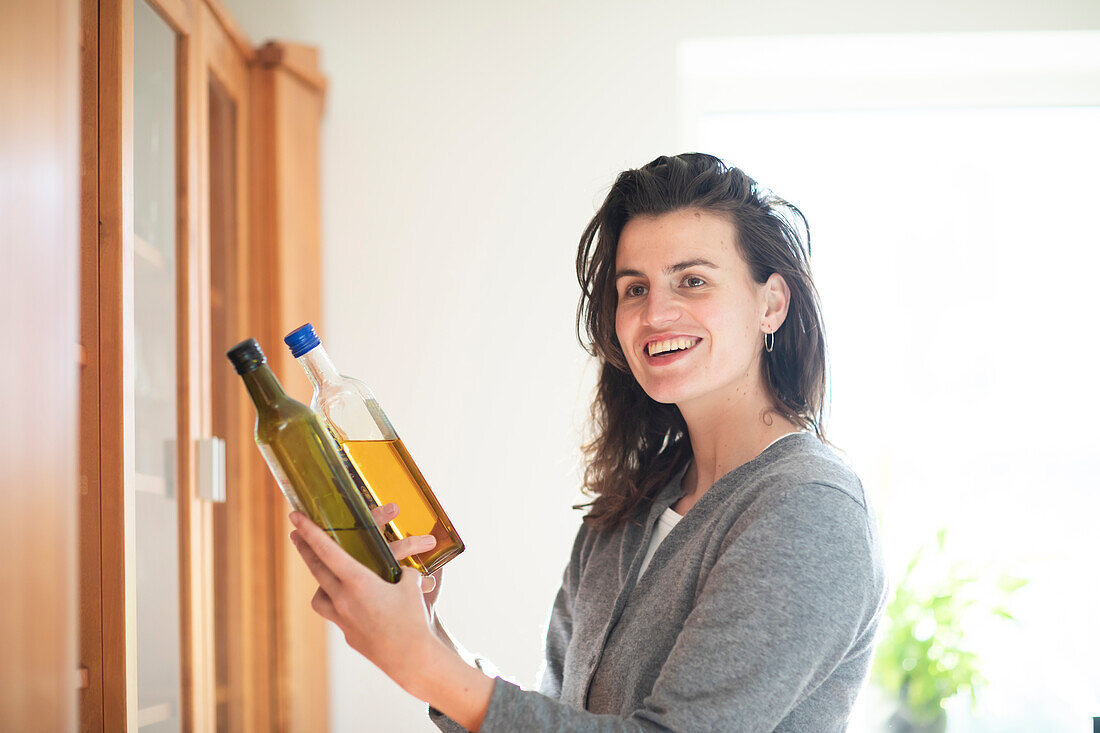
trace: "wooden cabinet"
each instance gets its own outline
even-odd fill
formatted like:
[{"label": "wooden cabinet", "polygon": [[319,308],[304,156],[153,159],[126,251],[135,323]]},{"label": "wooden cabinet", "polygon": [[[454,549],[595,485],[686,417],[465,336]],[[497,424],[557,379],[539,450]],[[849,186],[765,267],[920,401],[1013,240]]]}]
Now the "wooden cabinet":
[{"label": "wooden cabinet", "polygon": [[252,407],[223,353],[250,335],[260,339],[278,376],[298,395],[308,394],[300,370],[283,348],[280,336],[305,321],[320,321],[319,132],[325,86],[315,49],[281,43],[254,48],[218,0],[81,0],[81,124],[81,339],[87,358],[81,377],[80,632],[80,718],[82,730],[315,731],[328,727],[324,624],[308,607],[314,585],[287,540],[286,507],[251,440]]}]

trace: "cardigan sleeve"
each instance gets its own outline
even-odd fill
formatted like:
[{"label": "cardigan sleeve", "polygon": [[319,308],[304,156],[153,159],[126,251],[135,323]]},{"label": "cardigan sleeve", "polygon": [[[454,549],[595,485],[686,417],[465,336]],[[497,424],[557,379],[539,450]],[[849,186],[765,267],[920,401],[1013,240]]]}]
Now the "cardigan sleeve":
[{"label": "cardigan sleeve", "polygon": [[[885,589],[880,565],[877,561],[866,508],[847,493],[826,484],[807,484],[769,494],[754,510],[745,525],[731,529],[702,584],[693,607],[644,705],[625,717],[577,710],[543,693],[526,691],[497,677],[482,733],[565,730],[597,733],[702,730],[771,731],[836,668],[857,639],[874,630]],[[859,687],[837,692],[854,697]],[[555,682],[544,686],[552,692]]]}]

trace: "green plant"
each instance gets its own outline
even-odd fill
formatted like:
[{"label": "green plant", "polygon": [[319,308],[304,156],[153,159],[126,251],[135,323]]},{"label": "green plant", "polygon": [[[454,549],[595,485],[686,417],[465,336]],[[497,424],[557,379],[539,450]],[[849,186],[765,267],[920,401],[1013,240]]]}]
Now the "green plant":
[{"label": "green plant", "polygon": [[975,687],[983,683],[977,652],[967,642],[967,626],[994,616],[1014,621],[1007,607],[1010,596],[1029,581],[1004,573],[998,573],[959,561],[951,562],[945,552],[946,530],[941,529],[936,536],[933,555],[925,545],[914,554],[885,613],[883,635],[878,645],[872,675],[875,683],[898,700],[914,723],[933,723],[943,716],[943,702],[961,692],[970,694],[972,708],[977,703]]}]

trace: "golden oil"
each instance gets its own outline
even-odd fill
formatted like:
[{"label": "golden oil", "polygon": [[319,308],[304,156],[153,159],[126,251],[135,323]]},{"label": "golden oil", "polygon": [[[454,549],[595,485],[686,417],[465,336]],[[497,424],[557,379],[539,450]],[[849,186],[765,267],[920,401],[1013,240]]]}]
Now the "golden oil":
[{"label": "golden oil", "polygon": [[399,507],[399,515],[387,525],[397,540],[414,535],[433,535],[436,540],[435,548],[412,556],[401,562],[425,574],[430,574],[463,551],[465,546],[400,438],[390,440],[351,440],[342,442],[341,446],[378,506],[393,502]]}]

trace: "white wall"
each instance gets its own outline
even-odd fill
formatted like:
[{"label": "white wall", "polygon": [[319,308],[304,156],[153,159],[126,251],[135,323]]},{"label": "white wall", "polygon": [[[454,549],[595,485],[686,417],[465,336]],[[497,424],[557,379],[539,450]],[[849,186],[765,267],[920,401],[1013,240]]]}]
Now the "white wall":
[{"label": "white wall", "polygon": [[[326,344],[342,370],[372,385],[466,541],[469,550],[448,568],[441,611],[466,645],[489,656],[508,676],[532,684],[541,656],[541,629],[577,524],[578,441],[592,375],[572,333],[577,295],[572,263],[578,235],[616,173],[664,153],[678,152],[676,43],[689,38],[774,34],[1100,28],[1100,5],[1093,0],[942,0],[901,4],[878,0],[737,2],[574,1],[380,2],[225,0],[253,41],[276,37],[318,44],[330,85],[323,144]],[[422,707],[349,650],[336,632],[330,638],[332,730],[429,730]]]}]

